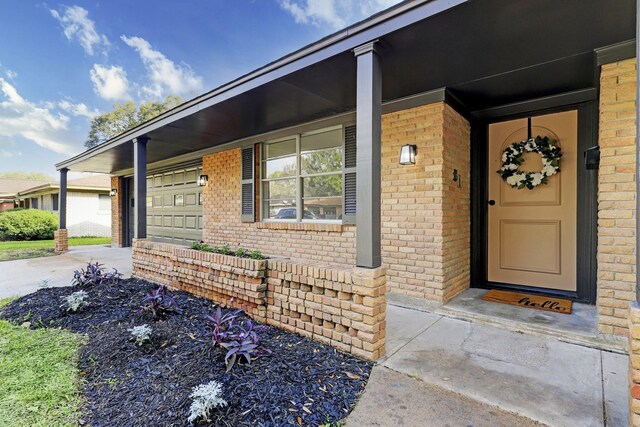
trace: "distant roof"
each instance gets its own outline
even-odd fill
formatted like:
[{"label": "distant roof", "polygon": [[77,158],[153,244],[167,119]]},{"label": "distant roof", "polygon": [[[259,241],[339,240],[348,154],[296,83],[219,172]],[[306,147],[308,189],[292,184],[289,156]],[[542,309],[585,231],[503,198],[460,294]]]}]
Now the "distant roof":
[{"label": "distant roof", "polygon": [[95,175],[86,177],[68,180],[68,187],[95,187],[109,189],[111,184],[111,177],[107,175]]},{"label": "distant roof", "polygon": [[[95,175],[91,176],[67,180],[67,190],[102,190],[107,191],[110,189],[111,179],[109,175]],[[21,196],[31,193],[54,189],[59,189],[60,186],[58,182],[48,182],[30,181],[31,185],[13,194]],[[0,195],[3,195],[2,190],[0,190]],[[0,189],[2,185],[0,179]]]},{"label": "distant roof", "polygon": [[18,193],[29,189],[35,187],[39,187],[45,185],[51,184],[53,182],[43,181],[30,180],[18,179],[0,179],[0,196],[14,196]]}]

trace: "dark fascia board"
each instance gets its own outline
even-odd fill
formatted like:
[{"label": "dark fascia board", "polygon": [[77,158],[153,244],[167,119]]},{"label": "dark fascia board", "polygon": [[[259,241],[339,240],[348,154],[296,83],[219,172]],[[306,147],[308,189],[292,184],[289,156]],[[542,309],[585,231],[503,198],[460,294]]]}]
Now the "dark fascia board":
[{"label": "dark fascia board", "polygon": [[551,96],[543,97],[531,100],[494,107],[482,110],[478,110],[471,112],[471,118],[478,120],[483,120],[506,117],[531,111],[537,111],[567,105],[579,104],[597,99],[597,88],[587,88],[580,90],[574,91]]},{"label": "dark fascia board", "polygon": [[636,55],[636,40],[632,39],[619,43],[595,49],[597,67],[607,64],[635,57]]},{"label": "dark fascia board", "polygon": [[338,54],[345,52],[390,33],[465,3],[470,0],[414,0],[406,1],[331,35],[252,72],[193,99],[164,113],[157,117],[101,144],[55,165],[58,170],[66,168],[78,162],[144,135],[152,131],[211,106],[219,103]]},{"label": "dark fascia board", "polygon": [[[186,164],[190,165],[200,163],[202,157],[208,155],[236,148],[243,148],[257,143],[289,136],[293,134],[303,133],[340,124],[345,125],[355,123],[356,111],[349,111],[340,114],[290,126],[261,134],[254,135],[227,143],[156,162],[148,165],[148,171],[156,173],[168,168],[176,168]],[[469,113],[455,95],[445,88],[434,90],[402,98],[387,101],[382,104],[382,114],[386,114],[407,109],[439,102],[446,102],[467,120],[471,119]],[[114,176],[129,176],[133,174],[133,168],[129,168],[112,172]]]}]

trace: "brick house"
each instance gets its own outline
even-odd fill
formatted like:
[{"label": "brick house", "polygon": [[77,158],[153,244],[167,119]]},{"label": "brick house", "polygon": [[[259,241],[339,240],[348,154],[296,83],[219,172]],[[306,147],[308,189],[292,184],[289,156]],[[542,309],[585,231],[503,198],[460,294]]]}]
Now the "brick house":
[{"label": "brick house", "polygon": [[13,209],[17,207],[25,207],[25,201],[20,202],[20,200],[16,197],[19,192],[24,191],[35,186],[50,184],[46,181],[39,181],[23,179],[0,179],[0,211]]},{"label": "brick house", "polygon": [[[374,360],[384,354],[386,295],[445,303],[469,287],[511,289],[562,297],[597,306],[598,330],[603,334],[629,336],[629,317],[640,325],[640,314],[628,308],[636,299],[636,1],[628,0],[515,1],[511,0],[416,0],[402,3],[190,101],[103,144],[56,165],[64,178],[68,170],[112,173],[113,245],[133,247],[134,274],[196,292],[227,304],[232,296],[255,317]],[[511,144],[538,136],[550,138],[562,149],[559,171],[532,188],[516,188],[497,174]],[[261,250],[270,260],[253,261],[193,251],[183,246],[195,240]],[[521,171],[535,173],[545,166],[538,154],[525,152]],[[640,340],[640,326],[633,326],[631,337]],[[634,371],[632,381],[640,382],[640,371]]]}]

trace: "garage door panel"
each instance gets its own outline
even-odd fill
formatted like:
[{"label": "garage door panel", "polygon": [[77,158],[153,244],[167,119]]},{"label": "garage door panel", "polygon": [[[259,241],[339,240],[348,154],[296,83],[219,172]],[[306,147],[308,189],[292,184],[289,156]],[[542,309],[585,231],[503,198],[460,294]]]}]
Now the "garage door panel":
[{"label": "garage door panel", "polygon": [[149,201],[148,214],[148,229],[147,234],[151,239],[166,242],[188,244],[201,238],[203,225],[201,199],[201,189],[197,185],[197,179],[201,171],[201,167],[190,167],[151,175],[147,181],[150,186],[148,190]]}]

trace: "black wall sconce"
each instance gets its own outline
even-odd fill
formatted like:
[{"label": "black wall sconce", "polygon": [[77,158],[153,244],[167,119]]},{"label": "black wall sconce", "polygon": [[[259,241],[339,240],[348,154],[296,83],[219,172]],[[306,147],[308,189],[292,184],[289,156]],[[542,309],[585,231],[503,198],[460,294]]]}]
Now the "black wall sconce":
[{"label": "black wall sconce", "polygon": [[417,150],[417,146],[408,144],[401,147],[399,162],[400,165],[411,165],[415,164],[415,158]]},{"label": "black wall sconce", "polygon": [[110,197],[114,197],[117,196],[118,192],[119,191],[115,188],[112,188],[109,193]]},{"label": "black wall sconce", "polygon": [[200,175],[197,182],[198,186],[200,186],[202,187],[207,185],[208,181],[208,175]]}]

